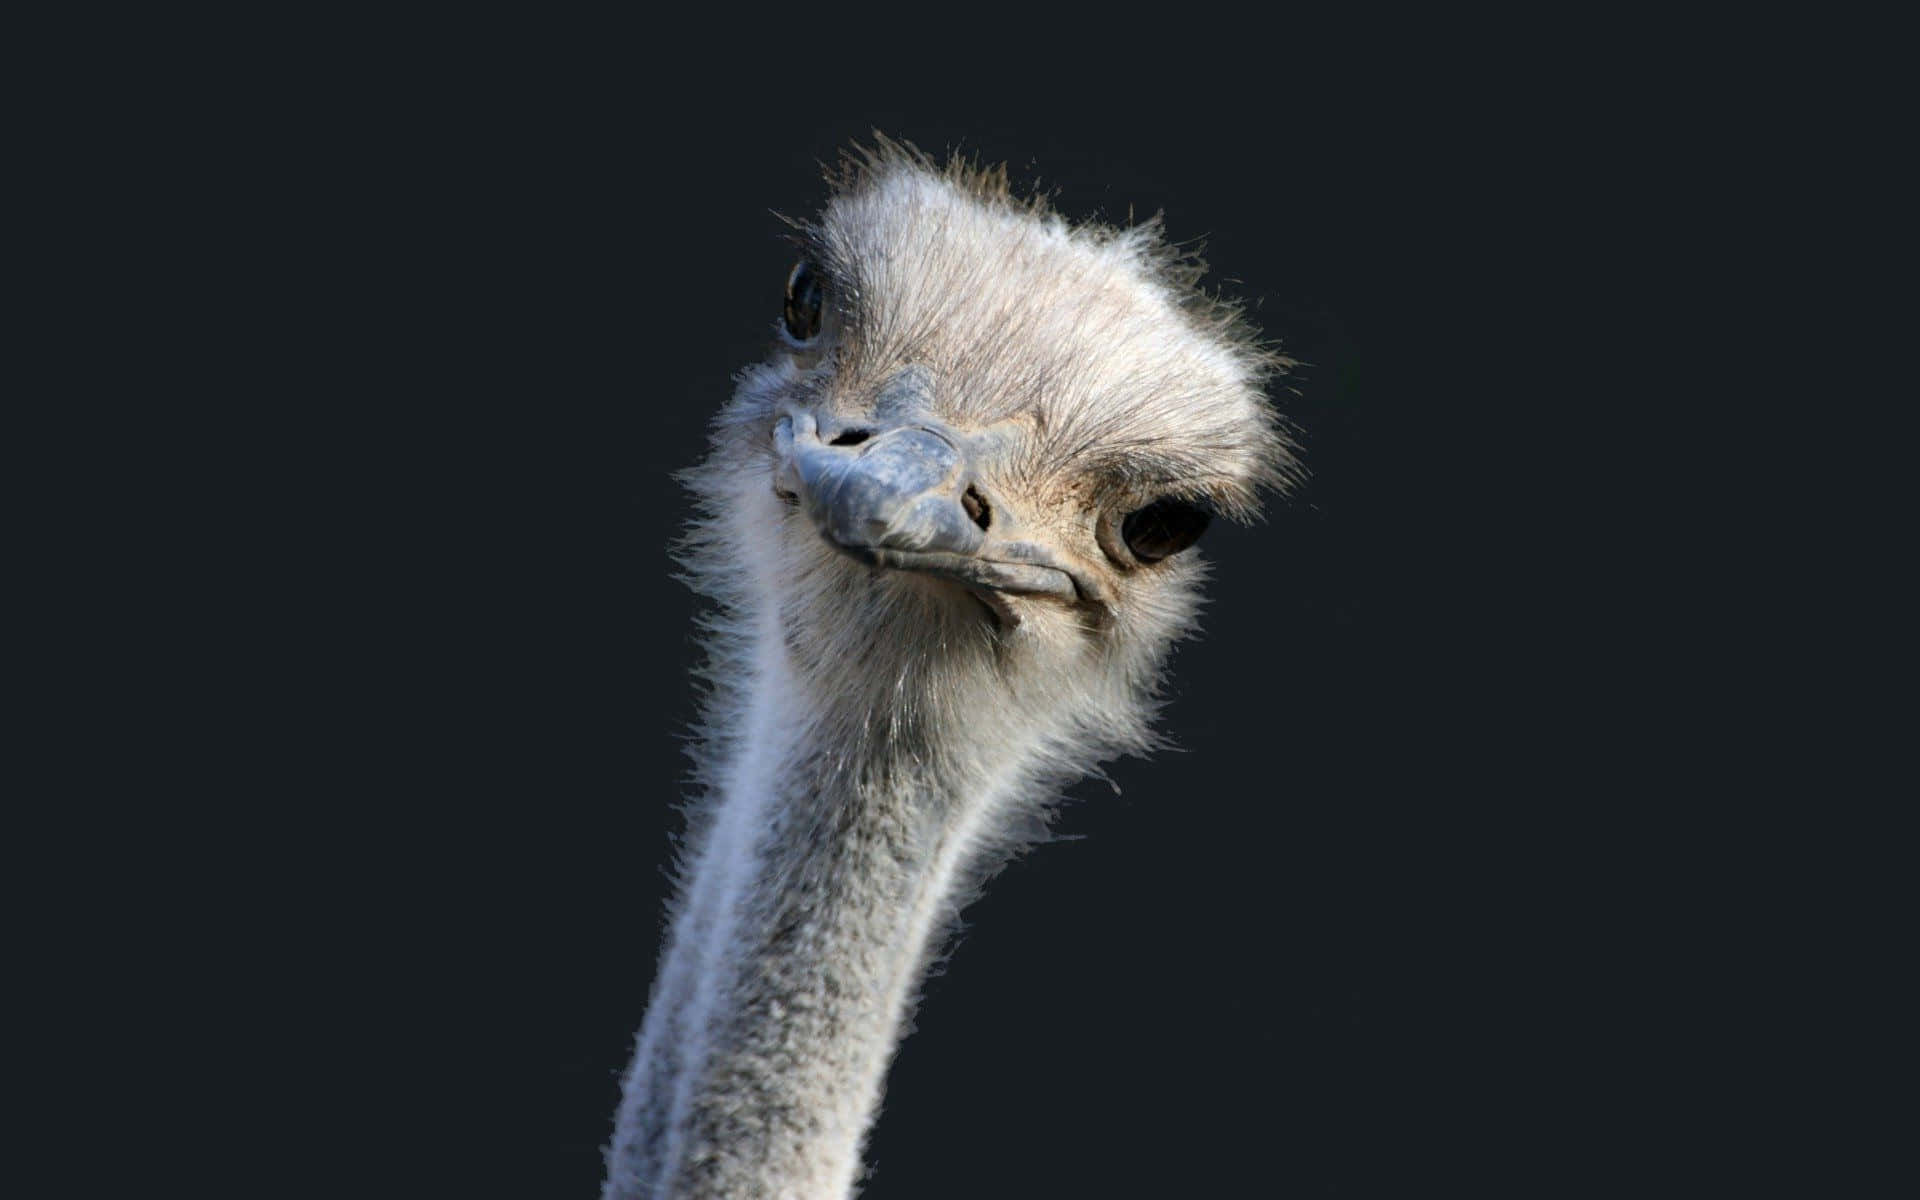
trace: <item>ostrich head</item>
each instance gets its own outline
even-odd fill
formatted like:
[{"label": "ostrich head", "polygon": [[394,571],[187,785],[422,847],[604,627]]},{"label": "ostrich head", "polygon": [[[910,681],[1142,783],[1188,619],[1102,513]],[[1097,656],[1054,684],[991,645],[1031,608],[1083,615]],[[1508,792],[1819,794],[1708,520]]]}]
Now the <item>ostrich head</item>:
[{"label": "ostrich head", "polygon": [[[820,743],[855,761],[892,746],[937,769],[966,768],[969,756],[1029,757],[1046,773],[1077,774],[1102,756],[1146,747],[1152,694],[1168,645],[1192,625],[1204,569],[1193,546],[1213,516],[1251,517],[1262,487],[1285,484],[1295,472],[1289,445],[1261,387],[1286,361],[1260,346],[1233,310],[1196,290],[1199,266],[1167,247],[1156,222],[1128,229],[1069,225],[1040,202],[1015,200],[1001,171],[934,166],[915,152],[885,144],[843,163],[823,214],[796,229],[799,248],[767,361],[748,370],[717,424],[713,456],[693,477],[705,514],[693,538],[695,573],[762,636],[787,651],[777,685],[798,690]],[[737,663],[764,686],[775,666]]]}]

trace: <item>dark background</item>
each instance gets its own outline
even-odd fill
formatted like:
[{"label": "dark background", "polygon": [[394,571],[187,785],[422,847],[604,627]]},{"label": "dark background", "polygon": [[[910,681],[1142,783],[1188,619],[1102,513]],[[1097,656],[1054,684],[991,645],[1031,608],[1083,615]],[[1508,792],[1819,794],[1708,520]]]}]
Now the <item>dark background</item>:
[{"label": "dark background", "polygon": [[1586,535],[1547,509],[1539,483],[1596,417],[1563,403],[1544,348],[1576,302],[1541,285],[1597,253],[1585,205],[1608,186],[1543,151],[1579,123],[1465,74],[1307,72],[1303,49],[1211,63],[1192,79],[1086,56],[1040,64],[991,56],[926,77],[913,56],[869,54],[872,71],[823,70],[844,44],[687,57],[672,39],[607,44],[500,29],[371,39],[284,105],[254,113],[224,92],[223,189],[200,213],[230,251],[201,283],[227,292],[234,405],[206,424],[204,452],[223,469],[194,477],[220,532],[188,541],[225,582],[190,601],[225,651],[190,678],[220,697],[221,785],[272,797],[239,861],[262,891],[320,880],[258,927],[260,941],[301,946],[273,986],[319,1011],[317,1058],[350,1062],[356,1138],[427,1153],[417,1194],[446,1194],[449,1163],[471,1194],[590,1196],[658,949],[689,720],[696,606],[668,555],[688,507],[671,473],[694,463],[734,372],[763,356],[791,255],[775,213],[809,214],[824,196],[819,165],[872,132],[1008,164],[1070,216],[1120,222],[1162,211],[1175,241],[1205,240],[1210,279],[1303,366],[1275,387],[1312,475],[1254,528],[1216,526],[1203,543],[1217,574],[1201,634],[1178,650],[1164,727],[1182,748],[1074,788],[1057,833],[993,881],[902,1043],[869,1151],[872,1197],[1007,1195],[1409,1195],[1431,1188],[1577,1194],[1621,1139],[1637,1140],[1631,1014],[1657,984],[1598,967],[1645,900],[1613,856],[1625,824],[1611,754],[1564,740],[1607,696],[1569,686],[1606,634],[1547,615],[1553,600],[1610,588],[1546,551]]}]

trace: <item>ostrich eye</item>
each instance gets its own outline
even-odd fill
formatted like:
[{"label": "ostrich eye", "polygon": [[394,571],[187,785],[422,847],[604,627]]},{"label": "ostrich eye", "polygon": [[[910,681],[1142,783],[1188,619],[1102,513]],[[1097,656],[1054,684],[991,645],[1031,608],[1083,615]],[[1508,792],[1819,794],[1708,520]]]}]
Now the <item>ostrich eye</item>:
[{"label": "ostrich eye", "polygon": [[809,262],[802,261],[795,265],[787,281],[784,310],[784,322],[787,333],[797,341],[806,342],[815,337],[820,329],[823,300],[823,292],[816,272]]},{"label": "ostrich eye", "polygon": [[1135,511],[1124,518],[1122,536],[1128,548],[1140,563],[1150,564],[1179,553],[1195,543],[1208,526],[1211,515],[1207,510],[1181,500],[1162,499]]}]

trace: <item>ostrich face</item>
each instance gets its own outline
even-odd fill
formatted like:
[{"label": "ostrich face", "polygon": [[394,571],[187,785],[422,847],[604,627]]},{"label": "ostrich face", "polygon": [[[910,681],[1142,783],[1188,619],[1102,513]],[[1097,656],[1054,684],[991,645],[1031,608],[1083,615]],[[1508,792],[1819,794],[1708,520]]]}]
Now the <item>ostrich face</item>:
[{"label": "ostrich face", "polygon": [[886,655],[990,655],[1004,669],[1017,658],[1065,669],[1092,656],[1123,663],[1136,684],[1193,616],[1201,570],[1193,545],[1212,514],[1251,516],[1260,487],[1285,483],[1292,463],[1260,384],[1283,361],[1259,349],[1231,312],[1193,290],[1198,270],[1165,248],[1154,225],[1124,231],[1067,225],[1038,206],[1010,199],[1002,178],[885,151],[850,170],[817,223],[805,227],[770,361],[748,371],[722,425],[717,464],[732,482],[725,510],[749,526],[734,551],[755,559],[748,574],[775,583],[769,610],[802,667]]}]

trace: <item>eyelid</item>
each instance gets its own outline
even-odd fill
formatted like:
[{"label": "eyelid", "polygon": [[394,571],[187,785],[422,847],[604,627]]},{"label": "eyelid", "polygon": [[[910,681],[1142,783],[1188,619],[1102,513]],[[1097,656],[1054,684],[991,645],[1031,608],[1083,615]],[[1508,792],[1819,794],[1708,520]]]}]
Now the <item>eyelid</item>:
[{"label": "eyelid", "polygon": [[799,351],[811,351],[820,349],[827,338],[829,331],[827,317],[823,314],[821,326],[812,338],[802,341],[793,337],[786,327],[784,319],[777,319],[772,323],[778,340],[789,349]]}]

